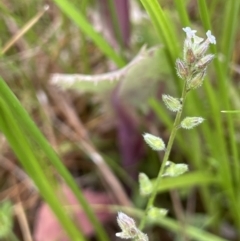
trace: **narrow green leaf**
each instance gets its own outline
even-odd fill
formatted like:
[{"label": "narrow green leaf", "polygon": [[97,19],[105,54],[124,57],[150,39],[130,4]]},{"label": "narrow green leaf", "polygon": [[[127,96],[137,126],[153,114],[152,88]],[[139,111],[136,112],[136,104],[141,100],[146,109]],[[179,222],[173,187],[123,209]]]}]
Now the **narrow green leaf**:
[{"label": "narrow green leaf", "polygon": [[2,131],[6,137],[11,147],[21,163],[38,188],[41,194],[47,202],[51,208],[61,224],[71,239],[74,240],[84,241],[85,239],[68,215],[67,215],[55,193],[53,186],[49,182],[47,177],[41,167],[37,158],[33,151],[31,146],[23,132],[22,132],[21,127],[17,122],[15,117],[11,111],[8,104],[0,96],[0,127]]},{"label": "narrow green leaf", "polygon": [[190,22],[188,16],[188,14],[186,10],[186,1],[180,0],[174,0],[175,5],[177,9],[178,13],[179,14],[182,25],[183,26],[190,26]]},{"label": "narrow green leaf", "polygon": [[[212,113],[213,119],[216,125],[218,146],[219,147],[216,152],[216,157],[222,164],[220,169],[223,176],[225,176],[224,181],[225,188],[228,190],[227,194],[232,203],[232,207],[231,211],[237,225],[240,229],[240,215],[238,211],[239,207],[239,201],[236,199],[235,194],[234,186],[232,184],[234,181],[237,185],[236,190],[240,189],[239,188],[240,178],[239,168],[240,170],[239,155],[239,149],[236,142],[235,137],[235,133],[233,121],[230,115],[227,115],[227,127],[231,149],[231,153],[228,153],[227,147],[226,138],[224,138],[223,125],[221,122],[220,109],[223,108],[227,109],[231,109],[230,102],[229,93],[229,89],[231,89],[227,86],[232,84],[227,82],[228,78],[226,68],[228,64],[220,62],[219,58],[215,58],[214,63],[220,89],[218,94],[212,87],[206,85],[212,93],[207,96],[212,99],[214,113]],[[211,29],[211,23],[209,14],[209,10],[207,4],[205,0],[198,0],[198,3],[202,21],[204,25],[205,30]],[[233,156],[234,169],[232,170],[229,161],[229,156]],[[215,54],[217,51],[215,45],[211,45],[211,49]],[[232,21],[233,19],[235,25],[236,17],[235,12]],[[235,27],[234,25],[233,27],[228,31],[232,32]],[[229,52],[231,48],[230,46],[227,51]],[[231,33],[231,38],[233,37],[233,33]],[[239,8],[239,4],[235,7]],[[213,99],[214,95],[216,97]]]},{"label": "narrow green leaf", "polygon": [[70,1],[64,0],[54,0],[54,1],[58,6],[61,10],[63,12],[84,32],[88,37],[90,37],[103,53],[115,62],[118,66],[118,67],[122,67],[125,65],[125,61],[116,52],[100,34],[96,32],[92,26],[87,20],[84,16]]},{"label": "narrow green leaf", "polygon": [[[239,25],[239,17],[240,1],[227,1],[224,15],[223,28],[221,47],[222,52],[225,56],[225,63],[227,63],[231,62],[232,55],[236,37]],[[228,72],[229,70],[228,65],[226,64],[225,65]]]},{"label": "narrow green leaf", "polygon": [[177,59],[179,52],[179,50],[176,39],[172,31],[172,27],[168,20],[167,19],[162,8],[157,0],[141,0],[142,4],[148,13],[155,28],[158,34],[163,41],[164,44],[166,48],[165,51],[167,58],[168,58],[169,64],[172,69],[172,74],[174,75],[175,79],[175,83],[178,89],[178,90],[180,94],[180,83],[178,80],[175,70],[175,60]]},{"label": "narrow green leaf", "polygon": [[8,103],[9,109],[11,109],[15,117],[18,122],[18,124],[21,128],[25,130],[25,135],[31,137],[31,141],[35,140],[41,149],[45,154],[50,162],[51,162],[58,172],[66,182],[73,192],[77,198],[81,206],[86,213],[89,219],[95,228],[98,236],[100,240],[105,241],[109,239],[104,229],[97,219],[92,209],[86,200],[84,196],[70,174],[57,155],[51,147],[30,117],[26,111],[21,105],[15,96],[3,80],[4,79],[0,78],[0,94],[4,100]]},{"label": "narrow green leaf", "polygon": [[[184,225],[185,233],[194,240],[199,241],[227,241],[226,239],[222,238],[210,233],[195,227],[188,225]],[[182,231],[182,225],[178,223],[180,222],[174,220],[170,218],[164,217],[165,218],[160,218],[154,221],[157,223],[161,226],[176,233],[177,234]]]},{"label": "narrow green leaf", "polygon": [[223,112],[221,113],[234,114],[239,114],[240,112],[240,110],[224,110],[220,112]]},{"label": "narrow green leaf", "polygon": [[[215,184],[220,184],[220,182],[218,179],[218,178],[212,176],[212,175],[200,172],[189,172],[191,173],[183,174],[185,175],[170,178],[166,178],[162,179],[161,184],[158,188],[158,193],[164,192],[172,189],[185,188],[189,188],[189,187],[206,185]],[[153,182],[155,181],[153,180],[152,180]]]}]

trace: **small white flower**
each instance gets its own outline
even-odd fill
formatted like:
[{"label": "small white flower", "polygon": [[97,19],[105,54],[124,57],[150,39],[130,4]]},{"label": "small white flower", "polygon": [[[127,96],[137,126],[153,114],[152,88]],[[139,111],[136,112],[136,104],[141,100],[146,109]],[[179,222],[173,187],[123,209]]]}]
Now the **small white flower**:
[{"label": "small white flower", "polygon": [[215,36],[212,35],[210,30],[208,30],[206,34],[208,39],[210,43],[215,44],[216,44],[216,40]]},{"label": "small white flower", "polygon": [[183,28],[183,30],[186,34],[188,39],[189,38],[190,39],[194,37],[196,32],[198,31],[194,30],[193,30],[189,27],[185,27],[187,28]]}]

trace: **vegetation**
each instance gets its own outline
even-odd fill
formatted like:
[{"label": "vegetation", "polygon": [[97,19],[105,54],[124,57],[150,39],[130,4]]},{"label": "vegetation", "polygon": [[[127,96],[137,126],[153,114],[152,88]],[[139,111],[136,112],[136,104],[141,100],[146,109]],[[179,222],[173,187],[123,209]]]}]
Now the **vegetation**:
[{"label": "vegetation", "polygon": [[[47,6],[43,0],[21,2],[13,0],[0,2],[1,20],[0,59],[0,128],[1,132],[0,209],[0,240],[66,240],[65,233],[69,240],[97,240],[104,241],[130,237],[135,240],[184,240],[215,241],[240,240],[240,197],[239,122],[240,96],[238,92],[239,62],[238,38],[239,1],[207,0],[190,1],[166,0],[114,1],[109,0],[89,1],[52,0]],[[47,220],[53,220],[49,211],[43,211],[47,203],[56,218],[49,228]],[[200,41],[197,36],[207,38]],[[134,17],[130,18],[130,13],[135,13]],[[43,229],[44,223],[49,229]]]}]

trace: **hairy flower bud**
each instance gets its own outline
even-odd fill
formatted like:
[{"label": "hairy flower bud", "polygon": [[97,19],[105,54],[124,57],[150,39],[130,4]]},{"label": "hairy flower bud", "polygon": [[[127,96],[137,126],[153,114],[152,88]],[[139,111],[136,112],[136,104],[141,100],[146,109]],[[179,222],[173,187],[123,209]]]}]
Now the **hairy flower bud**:
[{"label": "hairy flower bud", "polygon": [[163,94],[162,97],[164,103],[168,109],[174,112],[176,112],[180,110],[181,110],[182,106],[182,104],[180,100],[180,99],[172,97],[173,96]]},{"label": "hairy flower bud", "polygon": [[176,164],[170,161],[167,161],[165,167],[164,172],[162,176],[165,177],[163,176],[175,177],[183,174],[188,171],[188,165],[182,163],[178,164]]},{"label": "hairy flower bud", "polygon": [[144,196],[148,195],[152,193],[153,187],[152,183],[148,177],[145,173],[140,173],[139,176],[140,193],[143,197]]},{"label": "hairy flower bud", "polygon": [[186,53],[186,57],[185,61],[189,64],[191,65],[191,64],[195,63],[196,59],[196,58],[192,49],[190,48],[188,49],[187,49]]},{"label": "hairy flower bud", "polygon": [[152,207],[151,207],[148,212],[148,217],[152,218],[150,219],[154,219],[156,220],[162,217],[167,215],[168,211],[167,209]]},{"label": "hairy flower bud", "polygon": [[180,126],[185,129],[191,129],[202,123],[205,120],[201,117],[187,117],[181,122]]},{"label": "hairy flower bud", "polygon": [[205,75],[206,71],[204,71],[206,70],[202,71],[196,74],[194,77],[189,80],[188,79],[187,85],[187,89],[188,91],[194,89],[195,89],[201,86],[203,82]]},{"label": "hairy flower bud", "polygon": [[177,59],[176,64],[177,73],[180,78],[185,79],[188,77],[189,71],[184,61],[183,61],[179,59]]},{"label": "hairy flower bud", "polygon": [[148,236],[140,231],[136,226],[135,221],[131,218],[125,214],[121,212],[118,212],[117,222],[122,231],[123,232],[117,233],[116,232],[116,236],[125,239],[133,239],[137,241],[148,241]]},{"label": "hairy flower bud", "polygon": [[138,231],[134,220],[125,214],[121,212],[118,212],[118,214],[117,221],[119,226],[122,230],[122,232],[118,233],[116,233],[116,236],[119,237],[127,239],[130,238],[134,238],[138,235],[137,234]]},{"label": "hairy flower bud", "polygon": [[209,39],[205,40],[202,44],[198,46],[194,52],[194,53],[197,58],[201,58],[207,51],[209,47],[210,42],[207,40]]},{"label": "hairy flower bud", "polygon": [[214,56],[213,54],[209,54],[205,56],[200,59],[196,64],[196,68],[204,70],[202,69],[204,69],[209,65],[212,60],[213,60]]},{"label": "hairy flower bud", "polygon": [[160,151],[165,150],[165,144],[162,139],[151,134],[147,133],[146,132],[143,136],[145,141],[153,150]]}]

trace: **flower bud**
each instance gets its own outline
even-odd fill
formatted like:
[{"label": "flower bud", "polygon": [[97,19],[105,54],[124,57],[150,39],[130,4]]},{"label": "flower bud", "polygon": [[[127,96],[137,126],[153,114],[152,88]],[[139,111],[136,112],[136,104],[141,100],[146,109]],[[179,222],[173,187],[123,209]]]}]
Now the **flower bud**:
[{"label": "flower bud", "polygon": [[192,78],[187,82],[187,89],[188,91],[194,89],[195,89],[201,86],[203,82],[205,74],[205,70],[203,71],[202,71],[198,73]]},{"label": "flower bud", "polygon": [[162,176],[165,177],[163,176],[175,177],[183,174],[188,171],[188,165],[184,164],[180,163],[182,164],[176,164],[170,161],[167,161],[167,162],[164,168],[164,172]]},{"label": "flower bud", "polygon": [[153,186],[152,183],[148,177],[145,173],[140,173],[139,176],[140,193],[143,197],[144,196],[151,194],[152,190],[153,190]]},{"label": "flower bud", "polygon": [[122,231],[123,232],[117,233],[116,232],[116,236],[119,237],[126,239],[130,238],[134,238],[136,237],[138,233],[138,229],[137,228],[134,220],[125,214],[121,212],[118,212],[118,215],[117,220],[118,224]]},{"label": "flower bud", "polygon": [[153,150],[160,151],[165,150],[165,144],[162,139],[151,134],[147,133],[146,132],[143,136],[145,141]]},{"label": "flower bud", "polygon": [[187,48],[186,55],[186,62],[191,65],[191,64],[195,63],[196,59],[196,58],[192,49],[190,47],[188,50]]},{"label": "flower bud", "polygon": [[207,38],[202,44],[198,46],[194,52],[194,53],[197,58],[201,58],[207,51],[209,47],[210,42],[209,41]]},{"label": "flower bud", "polygon": [[201,117],[187,117],[181,122],[180,126],[185,129],[191,129],[202,123],[205,120]]},{"label": "flower bud", "polygon": [[125,239],[133,239],[136,241],[148,241],[148,236],[140,231],[136,226],[135,221],[131,218],[125,214],[121,212],[118,212],[117,222],[120,227],[122,231],[123,232],[117,233],[116,232],[116,236]]},{"label": "flower bud", "polygon": [[202,58],[196,63],[196,67],[200,69],[204,69],[209,65],[212,60],[213,60],[214,56],[213,54],[208,54],[210,55],[207,55]]},{"label": "flower bud", "polygon": [[176,64],[177,73],[180,78],[185,79],[188,77],[189,71],[184,61],[183,61],[179,59],[177,59]]},{"label": "flower bud", "polygon": [[160,218],[161,217],[166,216],[168,212],[168,210],[166,209],[161,208],[151,207],[148,212],[148,217],[152,218],[150,219],[155,219],[155,220]]},{"label": "flower bud", "polygon": [[162,95],[162,100],[163,98],[164,103],[168,109],[174,112],[176,112],[180,110],[181,110],[182,106],[182,104],[179,99],[173,97],[169,95],[164,95],[166,94]]}]

